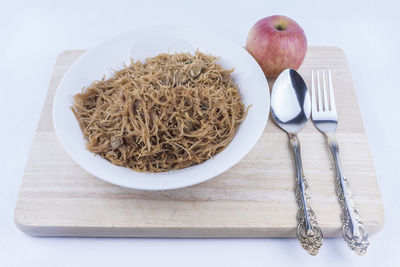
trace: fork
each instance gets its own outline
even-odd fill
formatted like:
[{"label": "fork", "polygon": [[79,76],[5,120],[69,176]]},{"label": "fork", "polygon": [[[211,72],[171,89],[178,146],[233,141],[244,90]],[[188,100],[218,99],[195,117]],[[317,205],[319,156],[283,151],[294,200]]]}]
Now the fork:
[{"label": "fork", "polygon": [[336,191],[341,208],[342,232],[343,237],[350,248],[360,255],[364,255],[369,245],[368,234],[358,212],[355,207],[350,188],[347,180],[343,175],[342,169],[339,158],[339,147],[334,134],[337,127],[338,120],[337,116],[332,79],[332,72],[330,69],[324,70],[311,70],[312,109],[312,120],[315,126],[326,136],[329,147],[332,154],[336,171]]}]

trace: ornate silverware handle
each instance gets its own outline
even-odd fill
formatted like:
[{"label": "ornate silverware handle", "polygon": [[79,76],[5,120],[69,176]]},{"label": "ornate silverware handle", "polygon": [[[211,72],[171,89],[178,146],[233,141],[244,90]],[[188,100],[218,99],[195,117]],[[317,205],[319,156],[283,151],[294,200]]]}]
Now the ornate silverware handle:
[{"label": "ornate silverware handle", "polygon": [[342,231],[343,237],[348,244],[350,248],[360,255],[364,255],[367,251],[369,245],[368,234],[358,212],[355,207],[353,199],[351,190],[346,178],[343,175],[340,162],[339,155],[339,147],[337,142],[333,134],[326,134],[329,147],[333,157],[336,170],[336,191],[338,198],[342,211],[342,215],[341,217],[343,226]]},{"label": "ornate silverware handle", "polygon": [[323,235],[321,230],[319,227],[315,214],[310,206],[310,195],[307,183],[303,173],[299,140],[296,134],[289,134],[289,139],[293,154],[295,162],[296,170],[296,186],[295,190],[298,207],[297,220],[297,237],[301,244],[304,249],[308,251],[312,255],[316,255],[319,249],[322,245]]}]

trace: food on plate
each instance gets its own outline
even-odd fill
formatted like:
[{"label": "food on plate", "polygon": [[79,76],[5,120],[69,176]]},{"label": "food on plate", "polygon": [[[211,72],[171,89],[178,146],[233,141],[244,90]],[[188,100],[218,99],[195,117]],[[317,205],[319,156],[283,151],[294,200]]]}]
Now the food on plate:
[{"label": "food on plate", "polygon": [[237,86],[231,76],[233,69],[227,70],[217,63],[218,58],[198,51],[193,55],[188,53],[164,54],[149,58],[142,62],[131,60],[130,64],[115,72],[111,78],[95,81],[89,86],[74,96],[74,103],[71,108],[82,129],[88,150],[108,160],[113,164],[126,167],[141,172],[160,172],[185,168],[204,162],[227,147],[233,138],[239,125],[247,113]]},{"label": "food on plate", "polygon": [[251,55],[255,58],[263,70],[267,78],[276,78],[284,69],[291,68],[297,70],[301,65],[305,57],[307,50],[307,40],[303,29],[293,20],[285,16],[276,15],[261,19],[251,28],[248,34],[246,44],[246,48]]}]

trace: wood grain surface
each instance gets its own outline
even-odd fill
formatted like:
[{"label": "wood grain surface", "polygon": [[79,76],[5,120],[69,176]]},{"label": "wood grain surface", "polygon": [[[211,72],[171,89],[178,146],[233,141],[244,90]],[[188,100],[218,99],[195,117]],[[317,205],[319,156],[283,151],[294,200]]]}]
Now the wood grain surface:
[{"label": "wood grain surface", "polygon": [[[240,162],[228,171],[213,179],[195,186],[175,190],[150,192],[123,188],[101,181],[83,170],[64,151],[55,134],[52,122],[52,104],[55,91],[63,75],[73,62],[82,54],[84,50],[64,51],[57,60],[36,134],[32,145],[15,210],[15,223],[21,231],[33,236],[96,236],[119,237],[295,237],[297,207],[294,194],[294,165],[286,134],[277,127],[270,118],[263,135],[251,152]],[[382,228],[384,223],[384,213],[373,164],[345,55],[338,47],[310,47],[300,72],[308,84],[310,80],[310,70],[318,68],[332,68],[339,121],[337,136],[341,150],[342,165],[353,191],[354,200],[370,234],[374,234]],[[323,135],[309,122],[299,136],[302,145],[303,167],[309,183],[312,198],[311,202],[325,237],[341,236],[340,208],[335,192],[335,176],[332,159]]]}]

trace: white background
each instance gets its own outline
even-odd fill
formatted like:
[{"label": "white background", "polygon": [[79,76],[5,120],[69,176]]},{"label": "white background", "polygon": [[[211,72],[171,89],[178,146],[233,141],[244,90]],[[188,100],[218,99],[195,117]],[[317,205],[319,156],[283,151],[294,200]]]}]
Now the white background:
[{"label": "white background", "polygon": [[[399,224],[400,220],[400,158],[398,153],[400,149],[399,135],[400,131],[399,104],[400,93],[398,64],[400,60],[400,6],[397,1],[249,1],[219,1],[215,0],[179,1],[140,1],[0,1],[0,201],[0,266],[169,266],[366,266],[400,266]],[[349,250],[342,239],[326,239],[318,257],[308,256],[295,239],[173,239],[33,238],[22,233],[14,226],[13,212],[21,179],[34,133],[57,55],[65,49],[88,48],[109,37],[136,27],[164,23],[198,25],[218,31],[244,46],[248,30],[259,18],[275,14],[283,14],[293,18],[304,28],[310,45],[335,45],[341,47],[347,55],[372,153],[385,208],[386,223],[383,230],[371,238],[371,244],[367,255],[361,258]]]}]

